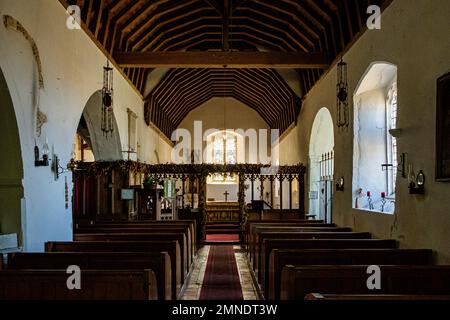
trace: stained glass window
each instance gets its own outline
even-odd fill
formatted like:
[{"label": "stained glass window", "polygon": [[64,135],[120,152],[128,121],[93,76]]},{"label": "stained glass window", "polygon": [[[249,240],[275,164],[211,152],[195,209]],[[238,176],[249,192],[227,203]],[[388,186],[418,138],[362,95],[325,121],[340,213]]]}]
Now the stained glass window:
[{"label": "stained glass window", "polygon": [[[220,132],[214,133],[212,138],[208,139],[208,143],[212,143],[212,163],[217,164],[236,164],[237,160],[237,138],[235,134],[230,132],[222,131]],[[224,175],[220,174],[212,174],[208,179],[208,183],[215,184],[224,184],[237,183],[237,176],[233,174]]]}]

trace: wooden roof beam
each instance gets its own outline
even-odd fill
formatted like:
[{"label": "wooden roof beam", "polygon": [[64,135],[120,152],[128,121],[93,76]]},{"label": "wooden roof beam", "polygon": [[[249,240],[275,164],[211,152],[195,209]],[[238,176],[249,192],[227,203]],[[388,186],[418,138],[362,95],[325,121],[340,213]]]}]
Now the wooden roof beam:
[{"label": "wooden roof beam", "polygon": [[193,52],[115,52],[113,56],[116,62],[122,67],[164,68],[295,68],[299,69],[308,68],[327,68],[329,65],[329,60],[326,54],[322,53],[280,52]]}]

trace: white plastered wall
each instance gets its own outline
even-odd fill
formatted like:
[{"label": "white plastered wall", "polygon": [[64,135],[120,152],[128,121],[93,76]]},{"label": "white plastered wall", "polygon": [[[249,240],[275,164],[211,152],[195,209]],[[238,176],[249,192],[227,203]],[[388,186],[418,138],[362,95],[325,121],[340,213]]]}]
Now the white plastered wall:
[{"label": "white plastered wall", "polygon": [[[51,150],[60,157],[61,165],[65,166],[69,159],[77,126],[83,110],[90,96],[102,87],[102,69],[106,62],[106,58],[83,30],[68,30],[66,24],[67,14],[60,2],[55,0],[38,0],[34,1],[20,0],[0,0],[0,11],[1,19],[6,14],[18,20],[30,34],[38,48],[42,65],[44,89],[40,90],[40,110],[46,114],[48,121],[43,127],[41,137],[36,141],[40,148],[47,137]],[[25,251],[40,251],[44,249],[44,242],[52,240],[72,240],[72,217],[70,200],[72,191],[70,174],[64,173],[56,182],[49,167],[35,167],[33,153],[35,133],[34,133],[33,94],[37,78],[36,74],[37,70],[30,44],[20,33],[5,28],[2,21],[0,28],[0,66],[6,79],[14,105],[19,131],[24,168],[24,198],[22,207],[22,219]],[[143,101],[119,72],[114,70],[114,111],[122,144],[128,140],[127,108],[131,109],[138,117],[137,137],[141,145],[142,159],[149,163],[156,162],[155,150],[157,151],[161,162],[169,162],[171,147],[153,130],[147,127],[143,119]],[[68,187],[68,208],[65,202],[65,182],[66,176]]]},{"label": "white plastered wall", "polygon": [[[422,196],[409,195],[407,179],[397,179],[396,215],[370,213],[352,209],[353,193],[351,185],[353,169],[353,102],[350,98],[350,127],[345,132],[339,132],[335,126],[335,177],[345,176],[345,192],[335,192],[333,208],[335,222],[343,226],[349,226],[357,230],[371,231],[376,237],[397,239],[403,248],[431,248],[437,252],[437,263],[450,263],[450,183],[434,182],[435,170],[435,155],[436,79],[450,70],[450,42],[448,37],[450,28],[450,2],[446,0],[425,1],[421,0],[395,0],[382,14],[382,29],[365,32],[362,36],[343,57],[348,64],[349,91],[352,96],[361,78],[373,61],[386,61],[398,66],[398,119],[397,126],[403,130],[402,135],[398,140],[398,154],[408,152],[408,161],[412,163],[416,172],[422,169],[426,176],[426,194]],[[298,121],[298,126],[289,133],[281,144],[282,163],[307,163],[311,128],[315,115],[321,107],[327,106],[336,122],[335,98],[336,66],[310,91],[305,100]],[[297,147],[291,148],[294,143]]]}]

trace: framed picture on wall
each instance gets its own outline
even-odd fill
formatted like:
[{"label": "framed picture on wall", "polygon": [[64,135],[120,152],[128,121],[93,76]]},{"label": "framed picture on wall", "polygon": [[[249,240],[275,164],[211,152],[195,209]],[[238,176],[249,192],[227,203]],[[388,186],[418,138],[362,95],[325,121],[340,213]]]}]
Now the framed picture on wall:
[{"label": "framed picture on wall", "polygon": [[437,79],[437,99],[436,122],[436,181],[450,182],[450,72]]}]

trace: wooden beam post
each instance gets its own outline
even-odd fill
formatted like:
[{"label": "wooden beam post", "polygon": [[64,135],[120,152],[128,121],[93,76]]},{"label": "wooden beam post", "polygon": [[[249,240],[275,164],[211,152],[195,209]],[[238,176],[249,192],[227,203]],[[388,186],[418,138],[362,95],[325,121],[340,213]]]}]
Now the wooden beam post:
[{"label": "wooden beam post", "polygon": [[138,67],[147,68],[293,68],[297,69],[306,68],[327,68],[330,63],[326,54],[322,53],[286,52],[217,52],[191,51],[189,52],[115,52],[113,56],[115,61],[123,68],[134,68]]}]

